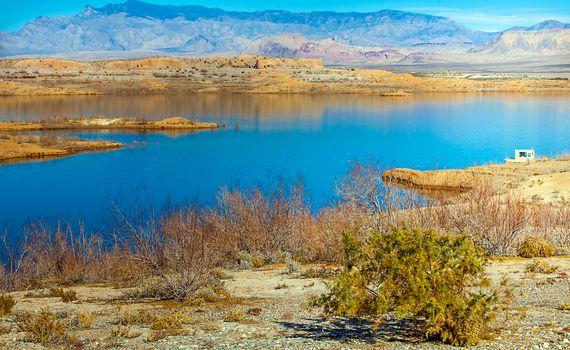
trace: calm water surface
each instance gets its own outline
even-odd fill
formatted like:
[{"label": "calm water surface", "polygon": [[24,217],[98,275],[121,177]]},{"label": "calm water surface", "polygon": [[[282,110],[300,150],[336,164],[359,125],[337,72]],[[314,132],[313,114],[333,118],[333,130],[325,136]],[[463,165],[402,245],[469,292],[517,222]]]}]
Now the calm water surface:
[{"label": "calm water surface", "polygon": [[313,203],[318,208],[333,200],[335,182],[347,172],[352,161],[373,159],[389,166],[423,169],[466,167],[475,164],[500,161],[516,148],[535,148],[539,154],[547,155],[570,151],[570,97],[553,95],[477,95],[430,96],[396,99],[368,96],[315,96],[170,95],[162,96],[7,97],[0,98],[0,120],[35,120],[57,115],[77,116],[114,115],[137,116],[156,119],[174,114],[205,121],[225,122],[226,129],[183,134],[79,133],[81,137],[117,140],[132,145],[120,151],[86,154],[44,162],[26,163],[0,166],[0,227],[18,227],[30,219],[45,218],[84,219],[90,228],[101,229],[106,221],[108,209],[117,198],[135,192],[149,194],[158,204],[169,200],[175,204],[194,202],[211,203],[221,185],[242,186],[263,185],[276,177],[303,178]]}]

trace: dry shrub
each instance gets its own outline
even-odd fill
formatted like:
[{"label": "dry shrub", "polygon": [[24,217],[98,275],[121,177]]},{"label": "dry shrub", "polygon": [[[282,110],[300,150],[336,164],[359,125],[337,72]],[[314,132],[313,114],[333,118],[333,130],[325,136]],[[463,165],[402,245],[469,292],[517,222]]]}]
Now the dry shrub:
[{"label": "dry shrub", "polygon": [[120,305],[117,308],[117,323],[124,326],[133,325],[137,325],[148,324],[152,323],[155,319],[155,314],[145,309],[140,309],[135,311],[128,309],[125,312]]},{"label": "dry shrub", "polygon": [[519,256],[526,258],[547,257],[554,256],[556,252],[552,244],[544,239],[537,237],[529,236],[519,245],[518,252]]},{"label": "dry shrub", "polygon": [[555,272],[559,269],[559,267],[551,264],[546,261],[539,260],[535,260],[525,266],[525,271],[531,273],[551,274]]},{"label": "dry shrub", "polygon": [[192,323],[192,318],[188,315],[184,313],[176,311],[178,312],[172,312],[162,315],[156,317],[151,324],[149,334],[147,340],[150,341],[155,341],[164,338],[168,336],[174,336],[187,335],[188,331],[183,326]]},{"label": "dry shrub", "polygon": [[103,252],[102,241],[99,236],[87,233],[80,224],[77,234],[71,225],[63,225],[58,223],[55,228],[51,228],[41,223],[35,223],[30,225],[25,229],[22,240],[15,250],[5,236],[3,241],[5,254],[8,261],[4,265],[4,277],[2,281],[4,289],[11,290],[17,290],[33,288],[40,288],[51,285],[66,285],[89,282],[97,269],[100,257]]},{"label": "dry shrub", "polygon": [[116,326],[118,327],[112,329],[110,333],[112,337],[116,337],[129,339],[133,339],[138,337],[142,335],[142,332],[138,331],[134,331],[125,326],[121,325]]},{"label": "dry shrub", "polygon": [[261,314],[262,310],[262,309],[258,307],[253,307],[255,308],[249,308],[246,312],[247,315],[257,316]]},{"label": "dry shrub", "polygon": [[85,309],[82,309],[77,312],[77,319],[79,324],[82,329],[87,329],[91,328],[94,322],[97,318],[96,314],[95,313]]},{"label": "dry shrub", "polygon": [[229,310],[224,319],[225,322],[240,322],[244,319],[244,315],[245,316],[243,311],[238,309]]},{"label": "dry shrub", "polygon": [[54,297],[60,297],[62,301],[63,302],[67,303],[68,302],[76,301],[77,299],[77,295],[75,291],[70,289],[69,290],[65,290],[59,287],[55,287],[50,289],[50,295]]},{"label": "dry shrub", "polygon": [[36,313],[23,313],[18,316],[17,325],[20,331],[25,332],[30,341],[38,343],[55,343],[63,341],[66,337],[65,321],[57,319],[56,315],[46,308]]},{"label": "dry shrub", "polygon": [[11,332],[12,328],[13,327],[9,324],[7,325],[0,325],[0,335],[10,334],[9,333]]},{"label": "dry shrub", "polygon": [[209,230],[211,243],[218,249],[224,252],[226,256],[237,261],[239,254],[244,252],[256,256],[263,256],[267,262],[276,262],[283,258],[283,251],[296,255],[305,256],[307,246],[305,245],[308,227],[315,223],[306,199],[303,183],[299,182],[289,185],[283,182],[265,194],[257,187],[250,190],[234,190],[222,189],[218,196],[217,206],[204,212],[204,218]]},{"label": "dry shrub", "polygon": [[0,297],[0,317],[5,316],[11,314],[14,306],[15,306],[16,302],[14,298],[10,295],[6,294],[1,294]]},{"label": "dry shrub", "polygon": [[118,233],[131,248],[131,252],[128,256],[130,260],[137,263],[141,269],[141,282],[144,286],[129,295],[133,297],[144,297],[157,298],[165,300],[183,300],[190,297],[200,289],[210,287],[219,282],[210,272],[213,266],[205,244],[205,234],[198,215],[192,210],[182,210],[169,213],[161,217],[156,217],[152,214],[141,215],[138,209],[134,215],[117,210]]}]

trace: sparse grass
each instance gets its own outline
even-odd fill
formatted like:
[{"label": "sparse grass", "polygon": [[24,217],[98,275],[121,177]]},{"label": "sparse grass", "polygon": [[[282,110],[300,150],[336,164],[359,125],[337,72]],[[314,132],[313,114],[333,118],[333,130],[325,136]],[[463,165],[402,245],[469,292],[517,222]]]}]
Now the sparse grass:
[{"label": "sparse grass", "polygon": [[66,333],[65,323],[64,320],[59,320],[53,312],[46,308],[36,313],[23,313],[18,315],[17,326],[19,330],[26,333],[28,340],[37,343],[56,343],[65,339]]},{"label": "sparse grass", "polygon": [[242,310],[236,309],[232,309],[234,310],[230,310],[226,315],[224,319],[225,322],[241,322],[244,318],[244,313]]},{"label": "sparse grass", "polygon": [[14,298],[10,295],[6,294],[1,294],[0,297],[0,317],[5,316],[11,314],[14,306],[15,306],[16,302]]},{"label": "sparse grass", "polygon": [[276,290],[285,289],[290,288],[288,287],[290,286],[285,283],[282,283],[278,284],[275,288]]},{"label": "sparse grass", "polygon": [[123,311],[121,306],[117,306],[117,318],[118,316],[117,324],[125,326],[132,325],[151,324],[156,318],[155,314],[145,309],[140,309],[136,311],[133,311],[129,309]]},{"label": "sparse grass", "polygon": [[546,261],[540,260],[533,260],[533,261],[525,266],[525,271],[528,273],[553,274],[551,273],[558,271],[559,267],[551,264]]},{"label": "sparse grass", "polygon": [[208,321],[208,322],[203,323],[199,326],[203,331],[210,332],[214,332],[219,330],[220,329],[220,325],[216,322],[212,321]]},{"label": "sparse grass", "polygon": [[558,310],[565,311],[570,311],[570,303],[562,303],[564,304],[560,304],[557,308]]}]

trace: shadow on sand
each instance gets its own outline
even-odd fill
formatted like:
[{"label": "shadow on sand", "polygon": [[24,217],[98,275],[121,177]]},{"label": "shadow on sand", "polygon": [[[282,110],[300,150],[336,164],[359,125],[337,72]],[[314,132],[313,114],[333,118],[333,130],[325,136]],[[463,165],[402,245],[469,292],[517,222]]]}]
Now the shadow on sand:
[{"label": "shadow on sand", "polygon": [[427,341],[422,330],[422,323],[409,320],[388,320],[382,323],[376,331],[371,330],[372,326],[370,322],[361,320],[333,319],[335,320],[311,319],[306,319],[305,322],[279,322],[279,324],[287,329],[295,332],[286,336],[290,338],[303,338],[315,340],[334,340],[342,342],[357,341],[369,343],[374,343],[378,341],[391,342],[398,342],[412,344],[422,343]]}]

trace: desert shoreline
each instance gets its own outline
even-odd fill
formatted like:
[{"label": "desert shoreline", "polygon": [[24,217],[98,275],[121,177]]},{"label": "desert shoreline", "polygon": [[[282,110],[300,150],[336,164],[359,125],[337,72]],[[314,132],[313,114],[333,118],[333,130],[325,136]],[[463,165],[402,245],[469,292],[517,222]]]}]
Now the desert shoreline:
[{"label": "desert shoreline", "polygon": [[290,59],[255,56],[238,56],[236,57],[176,58],[163,57],[99,61],[78,61],[58,59],[18,59],[0,60],[0,96],[86,95],[189,93],[275,94],[363,94],[390,97],[401,97],[414,96],[426,93],[434,94],[453,93],[528,93],[543,92],[570,93],[570,81],[566,78],[541,78],[522,74],[506,75],[497,73],[494,77],[480,77],[473,75],[473,79],[461,76],[431,76],[397,73],[378,69],[334,68],[325,66],[320,59]]}]

